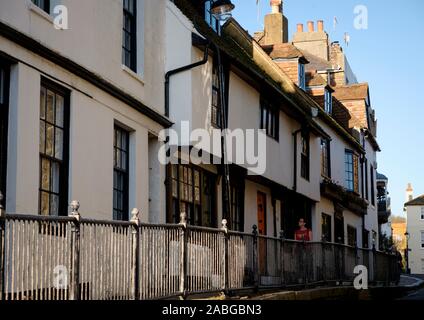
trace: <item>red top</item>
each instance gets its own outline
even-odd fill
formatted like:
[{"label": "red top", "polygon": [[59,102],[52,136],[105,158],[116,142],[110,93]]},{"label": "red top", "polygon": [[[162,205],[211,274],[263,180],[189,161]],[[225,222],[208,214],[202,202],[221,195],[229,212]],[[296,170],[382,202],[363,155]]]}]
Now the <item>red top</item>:
[{"label": "red top", "polygon": [[310,236],[310,231],[309,229],[301,230],[300,229],[295,232],[295,240],[300,241],[311,241]]}]

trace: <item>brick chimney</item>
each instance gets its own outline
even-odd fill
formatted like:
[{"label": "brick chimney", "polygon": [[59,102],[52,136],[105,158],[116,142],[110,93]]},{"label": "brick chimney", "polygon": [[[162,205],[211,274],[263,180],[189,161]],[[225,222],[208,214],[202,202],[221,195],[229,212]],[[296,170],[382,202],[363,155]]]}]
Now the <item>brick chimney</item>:
[{"label": "brick chimney", "polygon": [[305,50],[325,60],[329,61],[329,38],[328,34],[324,30],[324,20],[317,20],[317,30],[315,30],[315,25],[314,21],[307,21],[307,32],[304,32],[298,28],[297,32],[293,35],[293,44],[301,50]]},{"label": "brick chimney", "polygon": [[265,16],[265,23],[264,36],[261,41],[261,45],[270,45],[288,42],[288,22],[287,18],[283,14],[283,0],[270,0],[271,12]]}]

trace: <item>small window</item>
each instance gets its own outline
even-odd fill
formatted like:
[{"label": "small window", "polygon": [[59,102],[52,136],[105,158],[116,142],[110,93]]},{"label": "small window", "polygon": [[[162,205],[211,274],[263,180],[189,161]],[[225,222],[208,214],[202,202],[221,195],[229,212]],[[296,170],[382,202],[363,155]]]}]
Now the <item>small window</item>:
[{"label": "small window", "polygon": [[355,247],[356,247],[357,243],[357,229],[355,227],[351,226],[347,226],[348,240],[348,246]]},{"label": "small window", "polygon": [[332,113],[332,95],[330,91],[326,89],[325,92],[325,111],[326,113],[331,115]]},{"label": "small window", "polygon": [[302,147],[301,154],[301,177],[307,180],[311,179],[310,178],[310,137],[308,132],[307,131],[303,131],[301,135],[301,149]]},{"label": "small window", "polygon": [[68,190],[68,134],[69,129],[68,124],[68,117],[67,94],[55,85],[48,82],[43,82],[41,86],[40,97],[39,145],[40,155],[39,207],[39,214],[46,216],[58,216],[67,214]]},{"label": "small window", "polygon": [[133,71],[137,72],[137,35],[137,14],[136,16],[137,11],[136,0],[123,0],[123,24],[122,47],[122,63]]},{"label": "small window", "polygon": [[115,125],[114,132],[114,161],[113,184],[113,219],[119,221],[129,221],[129,211],[128,207],[129,197],[129,132]]},{"label": "small window", "polygon": [[359,191],[359,174],[358,170],[359,160],[358,156],[353,152],[349,150],[345,150],[345,186],[348,191],[350,191],[358,193]]},{"label": "small window", "polygon": [[278,141],[279,139],[279,111],[278,107],[273,105],[262,97],[261,102],[261,121],[260,128],[265,130],[267,135],[272,138]]},{"label": "small window", "polygon": [[424,220],[424,207],[421,207],[421,220]]},{"label": "small window", "polygon": [[301,63],[299,63],[298,71],[299,73],[298,75],[299,87],[304,90],[306,89],[306,82],[305,69],[305,65]]},{"label": "small window", "polygon": [[322,240],[328,242],[332,242],[332,218],[330,215],[323,213],[322,214]]},{"label": "small window", "polygon": [[321,172],[322,176],[329,178],[331,178],[331,170],[330,151],[330,141],[327,139],[322,139],[321,142]]},{"label": "small window", "polygon": [[421,231],[421,248],[423,248],[424,250],[424,231]]},{"label": "small window", "polygon": [[47,13],[50,14],[50,0],[32,0],[33,3]]}]

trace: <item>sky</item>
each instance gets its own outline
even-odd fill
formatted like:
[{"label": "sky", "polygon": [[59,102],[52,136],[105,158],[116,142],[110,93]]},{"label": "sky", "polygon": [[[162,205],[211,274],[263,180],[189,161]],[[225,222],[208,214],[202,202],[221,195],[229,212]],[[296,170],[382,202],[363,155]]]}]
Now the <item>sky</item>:
[{"label": "sky", "polygon": [[[407,183],[412,183],[414,190],[414,197],[424,194],[424,109],[422,81],[424,76],[424,0],[406,0],[400,1],[384,0],[284,0],[284,13],[289,21],[289,42],[295,32],[297,23],[303,23],[306,31],[308,20],[316,21],[324,19],[325,29],[330,36],[331,41],[339,41],[359,82],[368,82],[370,86],[371,107],[375,109],[378,126],[377,136],[382,152],[378,154],[378,172],[385,174],[389,179],[389,191],[391,199],[393,215],[404,215],[403,208]],[[235,19],[252,34],[263,29],[263,16],[270,11],[269,0],[259,0],[259,6],[255,5],[257,0],[232,0],[236,7],[233,13]],[[359,5],[366,6],[368,13],[368,29],[355,29],[354,22],[356,17],[355,8]],[[351,36],[348,47],[344,42],[345,31]],[[337,17],[338,22],[334,30],[334,17]]]}]

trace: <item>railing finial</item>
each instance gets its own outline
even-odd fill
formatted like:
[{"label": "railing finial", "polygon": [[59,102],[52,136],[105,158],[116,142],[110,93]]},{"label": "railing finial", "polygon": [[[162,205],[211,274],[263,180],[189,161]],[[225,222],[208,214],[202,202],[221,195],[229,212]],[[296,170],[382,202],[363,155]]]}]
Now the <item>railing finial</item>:
[{"label": "railing finial", "polygon": [[253,225],[252,230],[253,228],[253,232],[251,232],[255,235],[259,234],[258,233],[257,229],[258,229],[257,225]]},{"label": "railing finial", "polygon": [[184,212],[181,212],[180,217],[180,224],[185,225],[187,224],[187,216],[186,212],[182,211]]},{"label": "railing finial", "polygon": [[140,223],[139,214],[140,216],[140,211],[136,208],[134,208],[131,213],[132,215],[131,219],[131,223],[133,223],[137,225],[137,227]]},{"label": "railing finial", "polygon": [[79,211],[80,205],[79,201],[75,200],[73,200],[70,204],[71,212],[69,216],[73,217],[77,220],[79,221],[81,216],[80,215]]},{"label": "railing finial", "polygon": [[222,222],[222,228],[227,234],[228,230],[228,223],[227,219],[223,219]]}]

